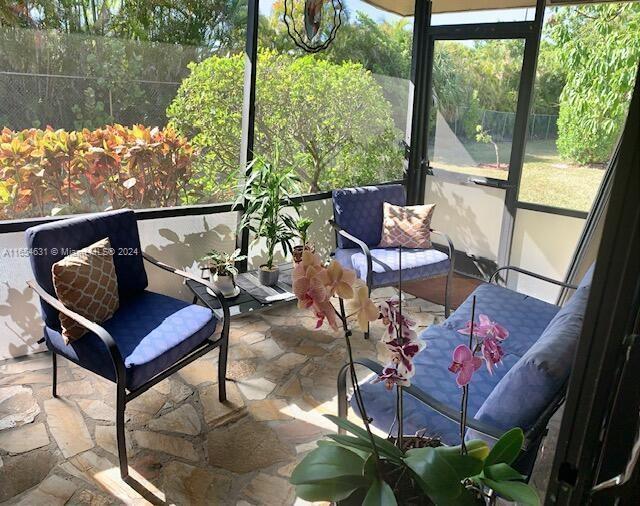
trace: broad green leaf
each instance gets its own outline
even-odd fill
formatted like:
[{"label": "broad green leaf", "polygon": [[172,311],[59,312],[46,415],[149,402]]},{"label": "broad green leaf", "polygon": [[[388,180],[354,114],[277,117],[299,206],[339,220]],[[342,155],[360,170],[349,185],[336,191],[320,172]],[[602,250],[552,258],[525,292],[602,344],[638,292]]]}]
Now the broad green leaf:
[{"label": "broad green leaf", "polygon": [[[361,450],[354,446],[345,445],[333,440],[319,440],[317,443],[318,446],[338,446],[346,449],[353,452],[359,456],[364,460],[368,459],[371,454],[371,450]],[[360,440],[357,438],[353,438],[355,439]]]},{"label": "broad green leaf", "polygon": [[[345,419],[332,415],[323,415],[328,419],[340,427],[359,437],[361,439],[370,442],[369,435],[366,430]],[[402,451],[390,442],[387,440],[373,434],[373,438],[380,453],[393,460],[399,462],[403,455]]]},{"label": "broad green leaf", "polygon": [[375,480],[371,485],[361,506],[396,506],[397,502],[392,489],[386,482],[379,480]]},{"label": "broad green leaf", "polygon": [[346,499],[359,488],[366,487],[369,485],[349,477],[342,477],[329,480],[325,480],[310,484],[300,484],[295,486],[296,496],[309,502],[326,501],[340,501]]},{"label": "broad green leaf", "polygon": [[433,448],[421,448],[409,450],[404,460],[408,467],[411,468],[422,481],[427,490],[430,495],[439,496],[452,499],[460,495],[462,488],[458,474],[445,457]]},{"label": "broad green leaf", "polygon": [[369,454],[373,453],[373,448],[370,441],[366,439],[366,441],[361,438],[353,436],[334,434],[330,434],[326,436],[338,443],[343,446],[351,448]]},{"label": "broad green leaf", "polygon": [[485,460],[485,467],[500,463],[504,463],[509,464],[513,463],[520,453],[524,440],[524,436],[523,431],[519,428],[513,428],[504,434],[495,444]]},{"label": "broad green leaf", "polygon": [[499,463],[484,468],[484,476],[490,479],[499,481],[512,480],[523,480],[527,478],[518,472],[507,464],[503,463]]},{"label": "broad green leaf", "polygon": [[344,448],[337,446],[321,446],[316,449],[311,451],[297,466],[294,470],[290,479],[290,482],[295,485],[307,483],[312,483],[329,479],[348,477],[361,478],[364,464],[364,460],[354,453]]},{"label": "broad green leaf", "polygon": [[483,482],[501,496],[508,500],[517,502],[524,506],[538,506],[540,503],[539,497],[533,488],[529,485],[521,482],[513,481],[497,481],[484,478]]},{"label": "broad green leaf", "polygon": [[[466,442],[467,455],[479,460],[484,460],[488,456],[490,449],[487,443],[482,440],[477,439]],[[448,454],[461,454],[461,448],[460,444],[455,446],[439,447],[439,451]]]},{"label": "broad green leaf", "polygon": [[484,501],[478,498],[469,490],[465,488],[462,488],[460,495],[453,499],[448,498],[439,496],[430,496],[433,502],[438,506],[483,506],[485,505]]},{"label": "broad green leaf", "polygon": [[[451,466],[455,470],[459,480],[477,475],[481,473],[483,469],[483,462],[468,455],[450,454],[439,452],[440,454]],[[436,448],[436,452],[438,452],[438,448]]]}]

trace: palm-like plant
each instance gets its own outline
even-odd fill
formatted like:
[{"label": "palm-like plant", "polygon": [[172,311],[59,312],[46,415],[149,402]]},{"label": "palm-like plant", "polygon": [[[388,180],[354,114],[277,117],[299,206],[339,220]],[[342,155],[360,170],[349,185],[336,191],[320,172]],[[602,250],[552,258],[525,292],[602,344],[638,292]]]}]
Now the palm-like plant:
[{"label": "palm-like plant", "polygon": [[[293,168],[281,166],[277,148],[273,160],[269,161],[261,157],[254,158],[249,167],[250,176],[247,180],[234,206],[245,205],[245,212],[240,223],[240,228],[248,227],[250,231],[256,235],[256,239],[262,237],[266,240],[267,252],[266,262],[263,267],[267,270],[273,270],[275,249],[279,243],[285,255],[292,252],[293,248],[292,242],[296,234],[296,219],[299,214],[298,209],[298,204],[293,201],[292,196],[298,191],[300,179],[295,175]],[[293,209],[293,213],[284,213],[285,208]]]}]

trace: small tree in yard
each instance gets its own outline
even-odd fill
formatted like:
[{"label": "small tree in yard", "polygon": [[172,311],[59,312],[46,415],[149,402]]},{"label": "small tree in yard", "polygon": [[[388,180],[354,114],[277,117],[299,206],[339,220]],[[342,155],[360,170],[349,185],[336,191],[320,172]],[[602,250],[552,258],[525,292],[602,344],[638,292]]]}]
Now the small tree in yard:
[{"label": "small tree in yard", "polygon": [[[272,158],[277,144],[281,163],[293,167],[307,190],[313,192],[326,188],[369,182],[397,177],[402,168],[402,154],[395,140],[400,136],[393,123],[391,107],[371,73],[358,64],[350,63],[335,64],[310,55],[296,58],[265,50],[259,54],[256,100],[256,153],[267,159]],[[176,97],[167,112],[173,126],[181,133],[189,137],[195,146],[201,149],[200,169],[206,179],[204,186],[212,194],[231,196],[237,185],[242,109],[244,62],[243,55],[226,57],[213,56],[198,64],[191,64],[191,75],[183,81]]]},{"label": "small tree in yard", "polygon": [[488,130],[483,129],[482,125],[476,125],[476,142],[481,143],[492,144],[494,148],[495,152],[496,160],[496,168],[499,169],[501,168],[500,163],[499,152],[499,148],[497,144],[493,139]]}]

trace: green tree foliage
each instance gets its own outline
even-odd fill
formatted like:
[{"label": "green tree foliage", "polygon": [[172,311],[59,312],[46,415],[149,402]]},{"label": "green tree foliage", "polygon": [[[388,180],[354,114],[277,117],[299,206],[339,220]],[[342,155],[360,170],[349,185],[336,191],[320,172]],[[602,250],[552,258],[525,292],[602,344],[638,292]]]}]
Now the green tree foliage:
[{"label": "green tree foliage", "polygon": [[[310,56],[294,57],[269,51],[260,51],[258,66],[256,110],[256,152],[269,160],[278,145],[280,164],[294,166],[307,191],[312,191],[395,178],[401,174],[403,158],[396,141],[401,135],[394,127],[390,106],[372,75],[359,64],[346,62],[339,65]],[[244,59],[239,55],[227,57],[213,56],[198,64],[190,64],[191,74],[183,82],[167,112],[171,124],[201,149],[200,169],[209,184],[208,191],[223,198],[233,193],[237,184],[240,140]]]},{"label": "green tree foliage", "polygon": [[636,2],[621,4],[603,4],[558,10],[550,22],[551,26],[550,35],[556,45],[558,57],[567,71],[567,82],[560,96],[559,136],[557,144],[561,156],[582,163],[600,163],[609,159],[613,147],[625,119],[640,56],[640,5]]}]

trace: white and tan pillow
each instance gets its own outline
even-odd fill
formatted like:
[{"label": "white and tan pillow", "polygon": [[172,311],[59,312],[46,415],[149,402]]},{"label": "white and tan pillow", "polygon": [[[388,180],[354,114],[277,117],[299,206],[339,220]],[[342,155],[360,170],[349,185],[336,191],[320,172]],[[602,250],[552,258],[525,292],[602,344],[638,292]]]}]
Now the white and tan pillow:
[{"label": "white and tan pillow", "polygon": [[380,247],[396,247],[400,246],[408,248],[431,248],[430,233],[432,216],[435,208],[435,204],[410,206],[397,206],[385,202],[383,205],[383,223]]},{"label": "white and tan pillow", "polygon": [[[113,252],[108,237],[71,254],[52,265],[52,276],[54,288],[58,299],[68,308],[96,323],[101,323],[113,316],[119,305],[118,286],[113,257]],[[88,331],[65,314],[59,314],[62,331],[62,336],[67,344],[80,338]]]}]

